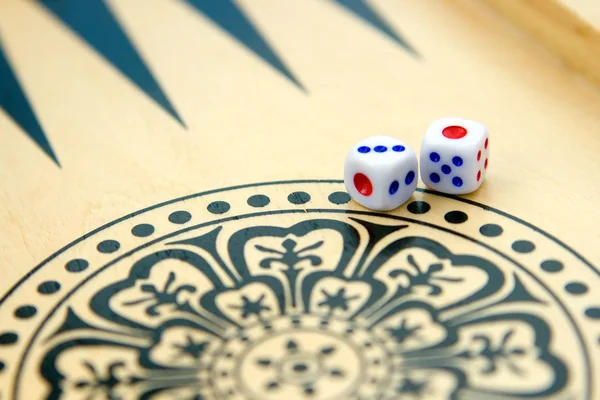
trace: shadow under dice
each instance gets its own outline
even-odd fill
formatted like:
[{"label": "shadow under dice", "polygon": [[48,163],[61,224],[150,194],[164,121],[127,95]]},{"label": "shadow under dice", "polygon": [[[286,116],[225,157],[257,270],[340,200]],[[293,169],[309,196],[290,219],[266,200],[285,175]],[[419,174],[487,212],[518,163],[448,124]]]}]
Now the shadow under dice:
[{"label": "shadow under dice", "polygon": [[485,126],[479,122],[458,118],[443,118],[433,122],[424,136],[421,148],[421,163],[420,168],[422,181],[430,188],[442,192],[452,194],[464,194],[472,192],[478,189],[484,180],[488,164],[489,152],[489,135]]},{"label": "shadow under dice", "polygon": [[344,181],[348,192],[354,200],[365,207],[375,210],[384,211],[395,209],[409,199],[415,190],[418,179],[418,166],[416,153],[403,142],[397,139],[386,136],[374,136],[357,143],[349,152],[346,158],[344,170]]}]

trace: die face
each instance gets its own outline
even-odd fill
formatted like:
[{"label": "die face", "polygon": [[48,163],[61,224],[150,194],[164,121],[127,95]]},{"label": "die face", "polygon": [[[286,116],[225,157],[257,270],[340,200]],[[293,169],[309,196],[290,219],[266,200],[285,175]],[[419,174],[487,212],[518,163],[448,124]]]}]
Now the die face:
[{"label": "die face", "polygon": [[358,142],[349,152],[348,157],[356,157],[357,161],[376,166],[384,166],[396,163],[399,158],[404,158],[411,157],[411,154],[416,156],[413,150],[408,147],[405,143],[395,138],[387,136],[373,136]]},{"label": "die face", "polygon": [[421,148],[421,178],[428,187],[445,193],[456,194],[465,194],[478,190],[485,178],[489,155],[489,135],[485,126],[475,121],[456,118],[446,118],[434,122],[425,134]]},{"label": "die face", "polygon": [[429,144],[437,146],[450,146],[457,149],[478,147],[482,146],[485,140],[488,136],[487,128],[482,124],[476,121],[459,118],[441,118],[432,123],[425,133],[423,141]]},{"label": "die face", "polygon": [[355,201],[368,208],[381,211],[386,211],[396,208],[406,201],[411,196],[415,189],[418,181],[418,165],[415,152],[400,140],[385,136],[376,136],[364,140],[356,144],[349,152],[346,158],[344,169],[344,180],[348,192]]}]

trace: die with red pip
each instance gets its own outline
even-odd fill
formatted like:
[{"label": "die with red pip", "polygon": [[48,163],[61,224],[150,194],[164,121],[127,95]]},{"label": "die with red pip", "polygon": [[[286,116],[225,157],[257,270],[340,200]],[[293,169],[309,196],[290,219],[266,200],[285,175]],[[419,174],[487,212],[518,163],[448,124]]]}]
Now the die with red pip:
[{"label": "die with red pip", "polygon": [[449,194],[466,194],[477,190],[483,182],[487,171],[490,150],[489,145],[489,133],[484,125],[476,121],[459,118],[442,118],[433,122],[425,133],[422,143],[420,157],[420,166],[421,178],[425,185],[432,189]]},{"label": "die with red pip", "polygon": [[386,136],[374,136],[361,141],[351,148],[347,155],[344,168],[344,183],[349,194],[358,203],[373,210],[386,211],[397,208],[411,197],[416,187],[418,179],[418,164],[416,154],[407,144],[395,138]]}]

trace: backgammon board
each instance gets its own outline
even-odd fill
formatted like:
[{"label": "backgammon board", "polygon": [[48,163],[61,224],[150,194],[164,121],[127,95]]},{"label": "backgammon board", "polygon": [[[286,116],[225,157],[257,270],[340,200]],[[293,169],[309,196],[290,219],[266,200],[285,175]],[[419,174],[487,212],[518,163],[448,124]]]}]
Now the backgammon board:
[{"label": "backgammon board", "polygon": [[[529,34],[487,2],[455,0],[238,0],[1,0],[0,5],[0,400],[234,399],[598,399],[600,359],[600,162],[600,96],[590,63],[581,68]],[[418,152],[423,134],[434,118],[456,116],[482,121],[490,130],[490,167],[481,189],[466,196],[444,195],[420,185],[412,198],[396,210],[376,213],[351,201],[342,182],[344,158],[353,144],[370,135],[396,136]]]}]

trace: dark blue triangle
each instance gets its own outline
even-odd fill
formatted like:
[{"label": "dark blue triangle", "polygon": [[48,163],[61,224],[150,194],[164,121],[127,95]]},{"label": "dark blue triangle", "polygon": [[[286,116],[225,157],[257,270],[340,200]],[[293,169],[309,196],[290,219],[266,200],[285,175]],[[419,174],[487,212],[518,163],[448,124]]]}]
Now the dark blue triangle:
[{"label": "dark blue triangle", "polygon": [[333,0],[337,3],[353,13],[386,35],[403,48],[410,53],[418,57],[417,51],[404,39],[397,33],[391,27],[376,11],[362,0]]},{"label": "dark blue triangle", "polygon": [[14,121],[56,164],[61,166],[34,112],[29,103],[25,94],[20,85],[18,80],[9,63],[8,58],[4,51],[0,41],[0,105]]},{"label": "dark blue triangle", "polygon": [[231,35],[237,40],[269,64],[302,90],[305,91],[304,87],[296,78],[241,9],[231,0],[184,0],[194,7]]},{"label": "dark blue triangle", "polygon": [[186,126],[150,71],[112,12],[103,0],[41,0],[42,4],[66,25],[68,26],[123,74],[142,90],[182,125]]}]

